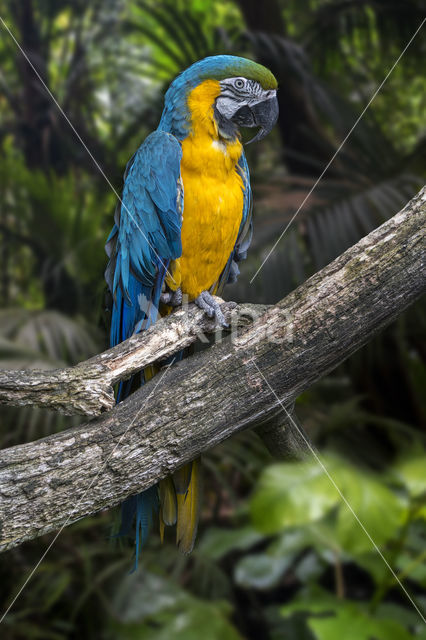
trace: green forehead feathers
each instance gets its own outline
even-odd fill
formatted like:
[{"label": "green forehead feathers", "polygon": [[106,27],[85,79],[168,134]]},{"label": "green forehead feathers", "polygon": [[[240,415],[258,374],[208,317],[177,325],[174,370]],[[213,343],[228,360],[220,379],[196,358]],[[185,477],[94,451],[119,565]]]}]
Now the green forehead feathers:
[{"label": "green forehead feathers", "polygon": [[273,89],[277,89],[277,80],[270,70],[262,65],[248,59],[235,57],[235,64],[226,65],[224,70],[226,72],[221,79],[228,77],[235,77],[239,76],[259,82],[263,89],[268,90]]},{"label": "green forehead feathers", "polygon": [[218,56],[211,56],[197,62],[184,71],[173,83],[176,88],[186,86],[193,86],[198,83],[207,79],[222,80],[226,78],[239,76],[259,82],[263,89],[268,90],[277,88],[277,81],[271,71],[262,65],[248,59],[240,57],[227,55],[220,55]]}]

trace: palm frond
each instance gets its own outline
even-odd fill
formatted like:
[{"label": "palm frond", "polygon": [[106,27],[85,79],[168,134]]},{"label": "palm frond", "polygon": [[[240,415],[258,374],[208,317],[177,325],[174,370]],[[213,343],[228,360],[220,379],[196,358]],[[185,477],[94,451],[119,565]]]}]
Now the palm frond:
[{"label": "palm frond", "polygon": [[[407,0],[403,3],[393,0],[362,0],[355,2],[347,0],[336,0],[321,4],[311,13],[310,24],[304,37],[305,45],[315,59],[323,63],[327,62],[341,66],[343,58],[348,57],[353,49],[359,46],[361,40],[365,47],[373,55],[378,51],[384,52],[396,49],[400,51],[407,43],[424,18],[425,12],[424,3],[417,0]],[[406,52],[415,60],[421,47],[420,40]]]},{"label": "palm frond", "polygon": [[124,24],[125,33],[136,35],[142,35],[151,49],[152,55],[147,73],[152,74],[149,70],[149,66],[154,70],[154,77],[158,77],[158,72],[162,73],[161,78],[168,81],[176,74],[196,61],[210,55],[228,52],[232,49],[234,39],[240,31],[234,28],[232,37],[226,29],[219,25],[211,27],[206,25],[205,12],[197,13],[188,8],[178,8],[175,3],[169,0],[154,4],[145,0],[138,0],[136,7]]},{"label": "palm frond", "polygon": [[33,357],[44,361],[46,366],[60,366],[64,364],[74,364],[96,353],[99,343],[99,337],[93,329],[84,320],[74,320],[58,312],[50,310],[43,310],[37,311],[20,308],[0,310],[0,338],[4,341],[2,345],[14,345],[17,353],[26,353],[29,367]]},{"label": "palm frond", "polygon": [[[56,311],[45,310],[35,311],[21,308],[0,310],[0,368],[5,369],[57,368],[74,364],[89,357],[99,351],[101,341],[98,332],[81,319],[72,319]],[[66,417],[52,411],[27,407],[22,408],[8,407],[0,407],[1,423],[0,438],[1,446],[11,446],[15,444],[34,440],[60,430],[81,423],[81,417]]]},{"label": "palm frond", "polygon": [[249,48],[253,53],[256,59],[261,60],[263,64],[270,67],[279,80],[279,84],[290,82],[296,82],[302,90],[306,92],[312,102],[329,121],[340,122],[340,111],[331,96],[330,92],[318,76],[313,73],[311,62],[304,48],[299,44],[281,35],[250,31],[246,30],[241,35],[237,43],[238,49],[243,50]]}]

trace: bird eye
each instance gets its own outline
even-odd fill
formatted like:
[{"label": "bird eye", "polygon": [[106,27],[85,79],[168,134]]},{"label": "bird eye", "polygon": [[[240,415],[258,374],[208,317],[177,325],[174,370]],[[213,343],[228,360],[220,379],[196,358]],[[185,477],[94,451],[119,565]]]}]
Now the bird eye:
[{"label": "bird eye", "polygon": [[241,89],[243,88],[245,84],[244,80],[240,79],[236,79],[235,82],[235,87],[239,89]]}]

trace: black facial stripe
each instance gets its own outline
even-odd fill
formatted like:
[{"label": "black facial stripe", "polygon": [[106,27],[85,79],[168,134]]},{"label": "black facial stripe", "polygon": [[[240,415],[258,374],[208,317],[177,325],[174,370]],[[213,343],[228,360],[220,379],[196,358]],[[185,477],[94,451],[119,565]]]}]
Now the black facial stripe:
[{"label": "black facial stripe", "polygon": [[232,87],[228,86],[226,86],[221,92],[221,96],[239,99],[241,99],[243,95],[242,92]]},{"label": "black facial stripe", "polygon": [[243,88],[239,88],[235,87],[235,80],[221,81],[221,95],[230,98],[243,100],[245,98],[256,98],[262,95],[264,91],[258,82],[253,80],[245,80],[245,84]]}]

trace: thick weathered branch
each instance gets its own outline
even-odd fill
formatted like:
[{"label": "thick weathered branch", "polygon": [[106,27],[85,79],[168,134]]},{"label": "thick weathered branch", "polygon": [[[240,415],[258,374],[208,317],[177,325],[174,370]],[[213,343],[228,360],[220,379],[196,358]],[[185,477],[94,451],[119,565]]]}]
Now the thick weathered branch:
[{"label": "thick weathered branch", "polygon": [[145,489],[204,451],[244,428],[264,425],[281,410],[277,397],[287,406],[302,392],[348,357],[421,295],[425,288],[424,270],[426,222],[426,195],[424,189],[403,211],[363,239],[254,322],[241,336],[220,343],[159,373],[155,378],[111,411],[82,426],[0,452],[0,545],[5,549],[102,509],[119,503],[128,495]]},{"label": "thick weathered branch", "polygon": [[[214,320],[210,319],[193,303],[158,321],[149,330],[132,337],[117,346],[73,367],[54,370],[0,370],[0,404],[19,406],[34,405],[39,407],[52,408],[68,415],[79,414],[90,416],[97,416],[112,409],[115,404],[113,386],[120,380],[128,378],[153,362],[160,361],[193,344],[205,334],[210,334],[216,331],[217,327]],[[222,309],[227,320],[239,326],[261,315],[268,307],[264,305],[238,305],[229,302],[222,305]]]}]

